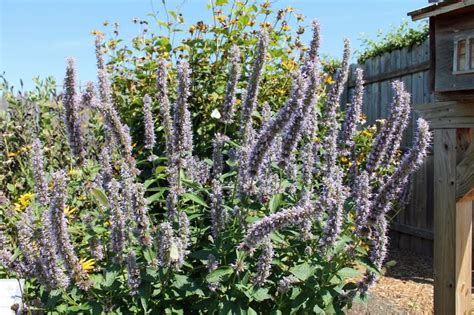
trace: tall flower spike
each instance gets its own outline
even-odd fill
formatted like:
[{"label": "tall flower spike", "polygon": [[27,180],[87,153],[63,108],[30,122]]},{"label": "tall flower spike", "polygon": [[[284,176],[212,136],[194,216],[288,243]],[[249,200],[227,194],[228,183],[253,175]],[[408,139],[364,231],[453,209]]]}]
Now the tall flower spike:
[{"label": "tall flower spike", "polygon": [[356,215],[355,222],[356,233],[360,236],[364,237],[368,236],[369,233],[367,225],[366,226],[368,216],[370,212],[372,204],[371,201],[371,189],[370,185],[369,176],[366,171],[362,171],[360,175],[356,177],[356,182],[354,191],[355,215]]},{"label": "tall flower spike", "polygon": [[211,204],[210,210],[211,222],[211,230],[213,238],[216,239],[220,236],[220,233],[224,230],[226,218],[226,212],[223,206],[222,199],[223,198],[222,193],[222,185],[218,179],[212,179],[212,190],[210,194]]},{"label": "tall flower spike", "polygon": [[339,235],[340,234],[343,220],[344,204],[349,192],[347,187],[343,186],[343,177],[344,175],[342,169],[336,165],[331,168],[328,176],[323,177],[323,186],[324,188],[322,192],[321,203],[322,207],[328,211],[328,218],[325,226],[323,230],[323,234],[319,242],[319,246],[323,252],[335,244]]},{"label": "tall flower spike", "polygon": [[65,215],[66,181],[66,175],[64,171],[59,171],[53,174],[53,181],[54,183],[49,212],[52,235],[55,238],[56,250],[60,255],[62,257],[65,268],[69,275],[80,288],[84,290],[88,290],[91,284],[89,281],[87,274],[83,268],[77,256],[69,233],[67,229],[67,223]]},{"label": "tall flower spike", "polygon": [[60,264],[60,257],[58,256],[57,249],[59,245],[55,236],[53,238],[53,233],[51,228],[53,223],[51,220],[50,211],[44,211],[41,218],[40,237],[38,238],[40,254],[39,260],[42,267],[43,265],[44,279],[47,279],[47,287],[52,289],[59,288],[67,288],[70,283],[70,279]]},{"label": "tall flower spike", "polygon": [[36,197],[38,201],[41,205],[46,206],[49,201],[48,188],[48,184],[45,175],[44,164],[43,147],[41,142],[37,137],[33,142],[32,146],[32,150],[31,163],[33,175],[35,182],[35,189]]},{"label": "tall flower spike", "polygon": [[143,99],[143,108],[144,118],[145,140],[145,148],[151,150],[152,150],[155,145],[156,140],[155,139],[155,134],[153,118],[152,113],[152,101],[150,96],[149,95],[145,95]]},{"label": "tall flower spike", "polygon": [[188,102],[187,100],[190,94],[189,87],[190,89],[190,69],[188,63],[183,60],[178,63],[178,77],[177,98],[174,110],[173,129],[173,153],[175,161],[172,163],[178,163],[180,167],[186,167],[189,159],[192,153],[193,147],[192,130],[191,115],[188,108]]},{"label": "tall flower spike", "polygon": [[138,293],[138,289],[141,283],[140,270],[136,260],[136,256],[134,252],[130,251],[127,256],[126,260],[127,272],[127,282],[131,292],[131,295],[137,295]]},{"label": "tall flower spike", "polygon": [[218,179],[222,174],[223,170],[223,156],[222,151],[225,141],[228,141],[228,137],[225,137],[227,136],[218,133],[213,141],[213,154],[212,156],[213,158],[212,175],[214,179]]},{"label": "tall flower spike", "polygon": [[289,99],[276,115],[264,128],[260,134],[256,142],[252,148],[249,159],[248,172],[252,177],[257,174],[268,150],[271,146],[275,138],[287,124],[294,112],[302,106],[302,96],[304,92],[304,83],[300,72],[298,71],[295,75],[292,88]]},{"label": "tall flower spike", "polygon": [[141,245],[143,246],[147,246],[151,245],[150,226],[150,221],[148,215],[148,211],[146,207],[146,203],[144,195],[145,191],[143,184],[139,183],[134,183],[134,188],[132,192],[132,208],[134,213],[134,217],[136,228],[136,234]]},{"label": "tall flower spike", "polygon": [[310,45],[310,47],[308,53],[308,61],[312,62],[317,64],[318,62],[319,57],[320,37],[320,26],[319,21],[313,19],[312,24],[312,31],[313,31],[312,35],[312,39]]},{"label": "tall flower spike", "polygon": [[428,153],[428,149],[431,141],[431,134],[428,123],[424,119],[420,118],[417,121],[417,133],[413,142],[414,144],[410,151],[403,156],[402,160],[394,172],[380,190],[378,194],[374,199],[374,206],[369,219],[372,224],[378,219],[389,211],[391,204],[399,195],[406,184],[410,175],[415,172],[418,167],[421,166]]},{"label": "tall flower spike", "polygon": [[123,252],[125,240],[124,232],[126,228],[125,217],[122,210],[121,205],[120,191],[119,184],[115,179],[111,179],[110,188],[108,198],[110,209],[110,248],[114,255],[114,261],[117,263],[122,261],[123,257]]},{"label": "tall flower spike", "polygon": [[[320,80],[319,71],[316,64],[311,61],[306,63],[305,67],[306,83],[306,89],[304,93],[303,105],[297,110],[293,118],[284,133],[280,159],[279,163],[280,167],[284,168],[288,162],[293,160],[294,152],[306,128],[315,129],[316,120],[311,118],[316,118],[313,112],[318,98],[317,94],[320,84]],[[307,125],[311,123],[311,127]],[[312,130],[311,133],[315,133]]]},{"label": "tall flower spike", "polygon": [[103,49],[102,45],[103,39],[103,35],[98,34],[95,39],[95,49],[97,66],[98,72],[99,90],[100,98],[103,103],[111,103],[112,101],[111,95],[112,95],[109,81],[105,63],[103,55]]},{"label": "tall flower spike", "polygon": [[34,212],[32,207],[29,205],[21,215],[20,220],[17,225],[18,237],[18,246],[22,254],[28,274],[33,277],[37,277],[41,283],[46,284],[47,281],[44,276],[41,264],[39,262],[39,255],[40,255],[35,237],[36,225],[36,220]]},{"label": "tall flower spike", "polygon": [[335,82],[328,95],[327,105],[324,114],[324,122],[327,132],[323,146],[326,152],[325,161],[326,167],[325,172],[329,172],[336,164],[337,156],[337,141],[339,130],[339,125],[337,119],[337,110],[339,106],[341,94],[342,94],[348,75],[350,52],[349,40],[345,40],[344,46],[343,61]]},{"label": "tall flower spike", "polygon": [[157,239],[158,245],[158,264],[163,267],[172,267],[176,269],[179,268],[181,255],[180,254],[180,246],[179,241],[175,238],[173,228],[169,222],[165,222],[160,225],[160,227]]},{"label": "tall flower spike", "polygon": [[399,141],[398,138],[403,136],[403,130],[399,130],[404,127],[408,119],[410,103],[410,96],[405,89],[404,83],[400,81],[395,81],[391,84],[395,94],[391,105],[390,114],[380,132],[378,133],[371,150],[367,159],[366,169],[370,173],[377,169],[386,158],[389,147],[395,144]]},{"label": "tall flower spike", "polygon": [[315,211],[311,204],[304,204],[306,205],[292,207],[270,215],[263,218],[259,221],[255,222],[248,230],[243,240],[239,246],[240,248],[251,252],[269,236],[272,232],[280,230],[289,226],[299,224],[305,220],[308,220],[309,216]]},{"label": "tall flower spike", "polygon": [[347,154],[350,154],[352,152],[352,148],[354,144],[353,138],[356,132],[357,124],[360,118],[363,101],[364,93],[364,88],[363,71],[361,68],[357,68],[355,72],[355,89],[351,104],[347,110],[345,119],[339,136],[341,145],[347,147]]},{"label": "tall flower spike", "polygon": [[257,51],[254,59],[245,97],[241,109],[241,136],[244,144],[248,143],[250,131],[252,125],[252,114],[255,110],[259,90],[259,86],[263,70],[263,66],[268,47],[269,36],[266,30],[262,29],[260,32]]},{"label": "tall flower spike", "polygon": [[230,51],[230,61],[228,81],[227,81],[225,97],[222,105],[221,114],[221,121],[228,125],[232,121],[235,109],[236,97],[237,84],[240,77],[240,50],[238,46],[234,44]]},{"label": "tall flower spike", "polygon": [[190,223],[189,219],[187,215],[184,211],[181,211],[179,215],[178,221],[179,227],[178,231],[179,235],[179,256],[180,266],[184,261],[184,260],[188,253],[189,253],[188,248],[190,244]]},{"label": "tall flower spike", "polygon": [[168,98],[167,81],[167,75],[166,64],[163,59],[159,59],[158,63],[157,76],[157,100],[159,105],[160,113],[162,120],[162,124],[164,128],[165,137],[166,141],[166,150],[169,163],[170,163],[173,155],[173,123],[170,111],[170,103]]},{"label": "tall flower spike", "polygon": [[268,238],[263,244],[261,254],[257,266],[257,270],[254,281],[254,284],[259,287],[263,287],[267,280],[270,275],[271,269],[271,265],[273,258],[274,253],[273,248],[271,241]]},{"label": "tall flower spike", "polygon": [[63,105],[65,109],[65,124],[68,135],[69,145],[72,153],[75,158],[78,165],[82,165],[85,158],[85,154],[83,134],[81,128],[81,123],[79,103],[78,96],[76,92],[76,77],[75,62],[73,58],[67,58],[67,67],[64,85]]}]

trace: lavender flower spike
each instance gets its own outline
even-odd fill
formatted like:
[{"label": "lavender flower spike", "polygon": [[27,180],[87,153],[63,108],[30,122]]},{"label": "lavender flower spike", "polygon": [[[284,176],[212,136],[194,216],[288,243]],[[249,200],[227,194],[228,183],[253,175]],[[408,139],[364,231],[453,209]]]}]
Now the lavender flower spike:
[{"label": "lavender flower spike", "polygon": [[108,198],[109,203],[110,207],[110,242],[111,242],[110,246],[111,250],[115,255],[114,262],[121,262],[123,258],[123,252],[125,240],[124,232],[126,228],[126,222],[124,214],[122,210],[121,203],[119,183],[115,179],[111,179],[110,188]]},{"label": "lavender flower spike", "polygon": [[374,206],[369,218],[370,223],[375,223],[378,217],[381,217],[389,211],[391,204],[399,195],[402,191],[402,189],[407,183],[409,176],[420,166],[421,166],[428,153],[428,149],[431,141],[431,134],[428,123],[424,119],[420,118],[417,121],[417,133],[414,140],[414,144],[410,151],[405,154],[397,168],[380,190],[374,201]]},{"label": "lavender flower spike", "polygon": [[127,276],[128,274],[127,282],[129,287],[131,291],[131,295],[135,295],[138,294],[138,289],[140,285],[141,282],[140,271],[139,267],[137,263],[135,253],[132,251],[130,251],[127,256],[126,260],[127,270]]},{"label": "lavender flower spike", "polygon": [[102,46],[103,36],[100,34],[95,37],[95,47],[97,66],[98,72],[99,90],[100,98],[103,103],[112,103],[112,94],[104,59]]},{"label": "lavender flower spike", "polygon": [[339,126],[336,115],[340,100],[341,95],[344,89],[345,84],[347,80],[348,74],[350,51],[349,41],[345,40],[344,46],[343,61],[335,82],[328,95],[328,99],[326,109],[324,114],[325,126],[327,130],[327,134],[323,146],[326,151],[325,161],[326,165],[326,172],[329,172],[333,168],[336,163],[337,157],[337,139],[339,130]]},{"label": "lavender flower spike", "polygon": [[289,98],[283,107],[279,111],[275,117],[269,123],[265,125],[256,142],[252,149],[249,159],[248,172],[251,176],[255,176],[258,172],[268,150],[271,146],[275,138],[282,129],[288,123],[294,112],[302,106],[302,98],[305,88],[301,73],[296,71],[291,93]]},{"label": "lavender flower spike", "polygon": [[264,243],[262,247],[262,252],[259,258],[256,275],[254,280],[254,284],[259,287],[263,287],[267,280],[270,275],[271,269],[271,265],[274,253],[273,248],[271,241],[268,238]]},{"label": "lavender flower spike", "polygon": [[404,83],[400,81],[395,81],[391,84],[395,94],[392,102],[389,116],[385,124],[382,129],[378,134],[375,140],[370,153],[367,159],[366,170],[370,173],[378,168],[380,165],[386,158],[389,151],[389,147],[400,142],[403,134],[403,130],[406,126],[410,110],[410,95],[405,89]]},{"label": "lavender flower spike", "polygon": [[65,109],[65,122],[70,148],[73,155],[76,159],[78,165],[82,165],[85,158],[85,154],[83,134],[81,128],[81,122],[78,96],[76,92],[76,77],[75,62],[73,58],[67,58],[67,65],[66,76],[64,82],[64,86],[63,105]]},{"label": "lavender flower spike", "polygon": [[75,252],[71,238],[67,228],[67,223],[65,215],[66,181],[66,175],[64,171],[59,171],[53,174],[53,179],[54,183],[49,212],[52,235],[55,240],[56,250],[60,255],[62,257],[65,268],[69,275],[81,289],[88,290],[91,284],[88,279],[87,273],[84,270]]},{"label": "lavender flower spike", "polygon": [[[290,123],[287,127],[284,134],[279,164],[283,169],[289,161],[293,160],[294,151],[296,148],[304,132],[308,128],[312,130],[316,128],[316,117],[313,112],[318,98],[317,94],[320,84],[320,80],[319,71],[315,62],[306,62],[305,68],[306,82],[307,87],[304,96],[303,104],[296,112]],[[310,135],[315,132],[309,131]],[[311,127],[307,125],[311,123]]]},{"label": "lavender flower spike", "polygon": [[232,122],[233,115],[235,110],[236,96],[237,84],[240,77],[241,66],[240,65],[240,50],[238,46],[234,45],[230,51],[230,58],[229,75],[226,88],[226,92],[221,111],[221,120],[226,124]]},{"label": "lavender flower spike", "polygon": [[262,75],[265,58],[267,51],[269,38],[266,30],[262,29],[260,32],[258,46],[252,69],[247,88],[246,96],[243,102],[241,112],[241,127],[240,131],[244,145],[249,141],[249,135],[252,125],[252,121],[251,117],[253,112],[255,111],[261,77]]},{"label": "lavender flower spike", "polygon": [[153,120],[152,113],[152,101],[150,96],[149,95],[145,95],[143,99],[143,104],[145,135],[145,148],[151,150],[152,150],[155,145],[156,140],[155,139],[155,133]]},{"label": "lavender flower spike", "polygon": [[363,101],[364,93],[364,88],[363,71],[361,68],[357,68],[355,72],[356,77],[355,82],[355,91],[352,100],[351,104],[347,110],[345,119],[339,136],[340,140],[340,144],[347,147],[347,152],[350,153],[354,144],[353,138],[356,132],[357,124],[360,118]]},{"label": "lavender flower spike", "polygon": [[165,137],[166,141],[166,150],[168,159],[170,164],[173,154],[173,141],[172,139],[174,131],[172,118],[170,112],[170,103],[168,98],[167,83],[167,73],[165,61],[161,58],[158,62],[157,79],[157,98],[164,128]]},{"label": "lavender flower spike", "polygon": [[311,204],[304,204],[306,205],[292,207],[270,215],[263,218],[255,223],[248,229],[247,233],[239,247],[247,251],[252,251],[268,237],[272,232],[280,230],[288,226],[298,224],[309,219],[309,216],[315,211]]},{"label": "lavender flower spike", "polygon": [[45,177],[44,162],[43,149],[41,141],[38,138],[33,141],[32,148],[32,153],[31,160],[33,176],[35,181],[35,189],[36,197],[38,201],[41,205],[46,206],[49,201],[48,189],[48,185],[47,181]]},{"label": "lavender flower spike", "polygon": [[366,224],[368,216],[370,213],[372,203],[371,202],[371,189],[370,185],[369,176],[366,171],[362,171],[360,175],[356,177],[356,182],[354,192],[355,214],[356,214],[355,225],[357,234],[362,237],[367,237],[369,233],[369,230]]},{"label": "lavender flower spike", "polygon": [[174,110],[173,129],[173,153],[175,161],[179,164],[180,167],[186,167],[189,159],[192,153],[193,147],[192,130],[191,115],[188,108],[188,104],[187,100],[190,94],[189,87],[190,89],[190,69],[188,63],[183,60],[178,63],[178,77],[177,98]]}]

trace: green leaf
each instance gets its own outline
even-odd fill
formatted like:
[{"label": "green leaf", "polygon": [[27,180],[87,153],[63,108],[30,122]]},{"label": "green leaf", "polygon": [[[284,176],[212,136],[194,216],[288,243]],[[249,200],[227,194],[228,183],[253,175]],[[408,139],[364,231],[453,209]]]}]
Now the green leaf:
[{"label": "green leaf", "polygon": [[92,194],[99,203],[106,207],[108,207],[109,203],[108,204],[108,199],[103,190],[95,187],[94,186],[91,190],[91,192]]},{"label": "green leaf", "polygon": [[223,6],[227,4],[228,4],[228,0],[216,0],[216,6]]},{"label": "green leaf", "polygon": [[361,275],[361,271],[349,267],[345,267],[341,269],[336,273],[343,279],[350,278],[358,277],[357,276]]},{"label": "green leaf", "polygon": [[183,193],[182,196],[183,196],[183,200],[188,201],[186,200],[190,200],[202,206],[207,208],[208,206],[201,198],[193,194],[189,193]]},{"label": "green leaf", "polygon": [[306,262],[303,263],[299,265],[297,265],[290,269],[290,272],[296,277],[302,281],[304,281],[314,274],[316,268],[315,268],[311,266]]},{"label": "green leaf", "polygon": [[254,291],[252,295],[255,300],[259,302],[263,301],[267,299],[271,299],[273,297],[267,292],[269,291],[268,288],[260,288],[255,291]]},{"label": "green leaf", "polygon": [[213,271],[206,276],[206,281],[210,283],[213,283],[222,282],[223,278],[230,275],[233,274],[234,270],[234,269],[229,266],[223,266],[225,267],[221,267]]},{"label": "green leaf", "polygon": [[272,213],[276,212],[276,211],[281,203],[282,198],[282,194],[278,193],[280,194],[277,194],[273,195],[271,199],[269,204],[270,212]]},{"label": "green leaf", "polygon": [[105,280],[103,283],[103,284],[105,287],[109,287],[112,286],[119,273],[119,272],[115,270],[110,270],[112,271],[107,271],[105,276]]}]

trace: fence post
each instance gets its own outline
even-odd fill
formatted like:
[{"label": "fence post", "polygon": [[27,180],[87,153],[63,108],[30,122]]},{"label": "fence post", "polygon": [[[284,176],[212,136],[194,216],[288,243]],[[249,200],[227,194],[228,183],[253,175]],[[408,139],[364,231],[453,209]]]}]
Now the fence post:
[{"label": "fence post", "polygon": [[[457,129],[434,129],[434,196],[435,200],[434,207],[434,278],[435,282],[434,293],[435,314],[470,314],[471,306],[471,269],[472,227],[472,201],[468,198],[460,199],[457,195],[457,188],[464,185],[459,183],[462,179],[459,173],[457,160],[458,156],[457,152],[459,147]],[[472,166],[466,171],[472,173]],[[466,164],[461,161],[459,165]],[[465,159],[470,158],[468,155]]]}]

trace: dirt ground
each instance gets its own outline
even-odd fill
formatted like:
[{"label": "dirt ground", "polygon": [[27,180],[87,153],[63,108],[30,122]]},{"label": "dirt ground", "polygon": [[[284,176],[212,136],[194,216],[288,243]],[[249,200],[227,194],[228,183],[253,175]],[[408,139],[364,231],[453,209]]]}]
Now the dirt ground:
[{"label": "dirt ground", "polygon": [[377,315],[402,314],[433,314],[433,279],[432,258],[405,251],[391,249],[386,265],[390,266],[383,277],[379,279],[378,284],[369,291],[369,297],[367,305],[354,305],[352,309],[347,311],[348,315],[364,314]]}]

